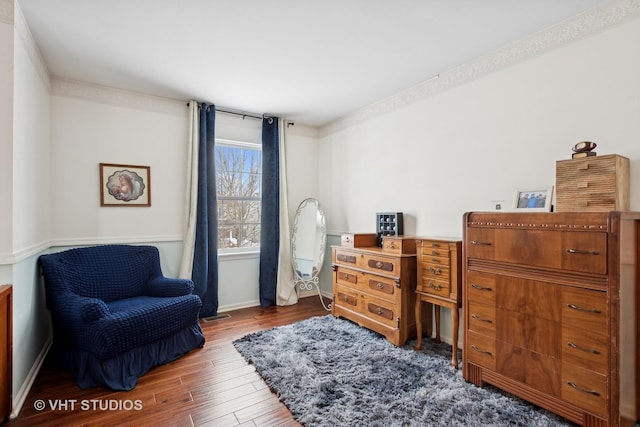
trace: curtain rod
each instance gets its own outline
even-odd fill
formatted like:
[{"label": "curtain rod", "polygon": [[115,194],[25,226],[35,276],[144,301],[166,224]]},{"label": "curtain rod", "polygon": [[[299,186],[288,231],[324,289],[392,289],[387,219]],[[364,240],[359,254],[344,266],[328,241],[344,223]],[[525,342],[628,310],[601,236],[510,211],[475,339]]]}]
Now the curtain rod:
[{"label": "curtain rod", "polygon": [[[252,113],[236,110],[234,110],[222,107],[216,107],[215,110],[220,113],[233,115],[242,116],[243,119],[248,117],[256,119],[271,118],[270,116],[266,115],[259,115],[256,113]],[[191,102],[187,102],[187,106],[189,106]]]}]

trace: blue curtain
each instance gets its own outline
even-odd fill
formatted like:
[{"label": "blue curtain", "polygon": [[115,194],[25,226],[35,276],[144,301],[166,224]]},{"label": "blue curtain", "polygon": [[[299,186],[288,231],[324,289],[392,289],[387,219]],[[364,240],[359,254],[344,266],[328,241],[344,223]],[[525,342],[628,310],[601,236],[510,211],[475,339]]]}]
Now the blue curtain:
[{"label": "blue curtain", "polygon": [[195,285],[195,293],[201,298],[203,305],[200,313],[200,317],[216,316],[218,309],[218,250],[217,207],[215,161],[215,105],[202,104],[200,111],[198,159],[198,185],[197,214],[192,279]]},{"label": "blue curtain", "polygon": [[259,289],[260,293],[260,303],[263,308],[276,304],[276,292],[278,265],[279,242],[279,133],[277,117],[263,118],[262,125],[262,189],[261,212],[260,259]]}]

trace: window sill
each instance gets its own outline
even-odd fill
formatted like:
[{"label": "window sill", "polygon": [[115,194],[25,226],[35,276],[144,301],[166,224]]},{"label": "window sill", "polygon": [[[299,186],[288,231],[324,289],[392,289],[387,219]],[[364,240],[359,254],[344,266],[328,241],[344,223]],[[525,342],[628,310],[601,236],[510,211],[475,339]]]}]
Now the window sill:
[{"label": "window sill", "polygon": [[218,257],[220,261],[228,261],[246,259],[254,259],[259,258],[260,254],[260,250],[254,250],[250,251],[226,252],[219,252]]}]

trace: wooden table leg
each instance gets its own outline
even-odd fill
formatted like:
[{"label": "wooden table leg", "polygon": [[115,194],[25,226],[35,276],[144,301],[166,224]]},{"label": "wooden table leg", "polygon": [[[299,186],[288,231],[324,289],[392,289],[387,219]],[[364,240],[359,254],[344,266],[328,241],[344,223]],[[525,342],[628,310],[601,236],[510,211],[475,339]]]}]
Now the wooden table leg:
[{"label": "wooden table leg", "polygon": [[434,308],[435,323],[436,333],[435,341],[436,343],[440,343],[441,342],[440,331],[440,306],[436,304]]},{"label": "wooden table leg", "polygon": [[416,295],[415,312],[416,329],[417,335],[417,339],[415,347],[414,346],[415,350],[421,350],[422,344],[422,301],[419,294]]},{"label": "wooden table leg", "polygon": [[459,318],[459,314],[457,305],[451,307],[452,327],[452,364],[456,370],[458,367],[458,361],[457,352],[458,338]]}]

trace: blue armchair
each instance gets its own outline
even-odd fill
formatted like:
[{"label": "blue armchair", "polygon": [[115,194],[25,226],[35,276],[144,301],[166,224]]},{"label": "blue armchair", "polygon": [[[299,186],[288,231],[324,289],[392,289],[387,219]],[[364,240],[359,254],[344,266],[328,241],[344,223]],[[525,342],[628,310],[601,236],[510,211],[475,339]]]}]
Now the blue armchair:
[{"label": "blue armchair", "polygon": [[47,307],[51,315],[53,327],[53,343],[49,356],[53,366],[71,372],[81,388],[103,385],[115,390],[129,390],[135,387],[138,378],[155,366],[169,362],[195,348],[203,346],[205,341],[199,322],[200,298],[193,294],[194,285],[190,280],[165,278],[162,274],[158,250],[154,246],[103,245],[69,250],[40,256],[39,261],[44,276]]}]

